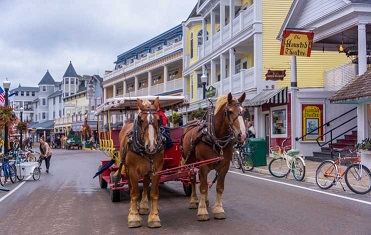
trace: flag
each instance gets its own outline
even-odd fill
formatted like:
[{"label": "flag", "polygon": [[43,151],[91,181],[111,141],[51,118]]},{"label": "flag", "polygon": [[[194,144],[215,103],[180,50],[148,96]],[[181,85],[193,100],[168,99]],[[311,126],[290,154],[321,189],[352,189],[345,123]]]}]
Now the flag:
[{"label": "flag", "polygon": [[0,104],[4,104],[5,102],[5,94],[4,90],[0,87]]},{"label": "flag", "polygon": [[10,97],[14,95],[18,95],[19,91],[16,91],[11,93],[7,96]]}]

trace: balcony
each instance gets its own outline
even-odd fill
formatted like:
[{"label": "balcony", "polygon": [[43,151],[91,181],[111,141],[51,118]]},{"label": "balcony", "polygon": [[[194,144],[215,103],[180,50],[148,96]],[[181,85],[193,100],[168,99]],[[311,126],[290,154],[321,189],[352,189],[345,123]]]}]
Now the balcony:
[{"label": "balcony", "polygon": [[135,59],[134,62],[128,65],[124,65],[122,68],[115,70],[110,73],[106,74],[104,77],[104,81],[105,81],[120,75],[135,68],[153,61],[157,59],[172,53],[180,49],[182,49],[182,41],[180,41],[168,46],[163,46],[163,49],[158,51],[154,53],[148,53],[146,57]]},{"label": "balcony", "polygon": [[332,91],[338,91],[352,79],[357,75],[357,65],[350,62],[347,63],[339,66],[338,66],[332,69],[328,70],[324,72],[324,86],[325,90]]}]

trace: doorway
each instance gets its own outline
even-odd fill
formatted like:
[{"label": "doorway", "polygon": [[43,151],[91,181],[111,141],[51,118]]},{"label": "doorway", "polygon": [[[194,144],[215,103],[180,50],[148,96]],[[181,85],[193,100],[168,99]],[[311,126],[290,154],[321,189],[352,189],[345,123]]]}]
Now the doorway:
[{"label": "doorway", "polygon": [[270,152],[270,122],[269,113],[267,113],[263,116],[265,117],[264,125],[264,129],[266,144],[266,150],[268,156]]}]

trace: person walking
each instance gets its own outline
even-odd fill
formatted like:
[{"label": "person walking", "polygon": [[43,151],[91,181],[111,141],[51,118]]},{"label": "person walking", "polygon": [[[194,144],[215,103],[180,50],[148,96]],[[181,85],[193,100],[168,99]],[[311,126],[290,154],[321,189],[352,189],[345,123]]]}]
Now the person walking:
[{"label": "person walking", "polygon": [[40,148],[41,158],[42,156],[44,161],[45,159],[46,173],[49,173],[50,162],[52,154],[52,151],[48,143],[44,140],[44,136],[43,135],[40,139]]},{"label": "person walking", "polygon": [[247,138],[255,138],[256,134],[256,131],[251,121],[248,121],[247,124]]}]

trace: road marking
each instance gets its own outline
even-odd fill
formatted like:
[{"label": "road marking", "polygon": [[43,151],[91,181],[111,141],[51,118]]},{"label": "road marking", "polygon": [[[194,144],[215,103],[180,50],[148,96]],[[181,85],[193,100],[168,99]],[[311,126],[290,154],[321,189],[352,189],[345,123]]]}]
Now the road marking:
[{"label": "road marking", "polygon": [[21,183],[15,188],[14,189],[9,191],[9,193],[8,193],[4,196],[1,198],[0,199],[0,203],[4,200],[11,195],[23,185],[26,183],[26,180],[30,179],[32,175],[31,175],[28,177]]},{"label": "road marking", "polygon": [[352,198],[345,196],[335,194],[319,190],[315,189],[308,188],[301,186],[296,185],[269,179],[264,178],[256,176],[244,174],[242,173],[232,171],[228,171],[231,173],[252,178],[264,180],[266,181],[280,184],[293,187],[302,189],[306,190],[323,194],[340,198],[352,201],[358,202],[369,205],[371,206],[371,202],[361,200]]}]

